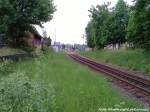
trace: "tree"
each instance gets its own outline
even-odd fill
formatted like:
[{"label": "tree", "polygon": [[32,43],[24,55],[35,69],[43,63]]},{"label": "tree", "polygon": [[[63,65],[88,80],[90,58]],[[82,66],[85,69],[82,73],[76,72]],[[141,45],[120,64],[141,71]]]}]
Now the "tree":
[{"label": "tree", "polygon": [[93,45],[97,47],[98,48],[103,48],[107,45],[109,44],[113,44],[114,48],[115,47],[117,43],[119,46],[123,43],[128,42],[130,46],[131,47],[135,47],[147,49],[150,49],[150,18],[150,0],[134,0],[135,4],[134,6],[129,8],[126,3],[122,0],[118,0],[117,4],[116,5],[113,10],[111,10],[108,8],[109,4],[98,5],[97,7],[92,7],[90,10],[91,15],[90,16],[91,18],[90,22],[87,26],[86,32],[87,36],[88,44],[89,46]]},{"label": "tree", "polygon": [[90,21],[87,26],[86,28],[86,32],[87,44],[90,48],[94,49],[95,47],[95,41],[93,40],[95,40],[93,28],[93,23]]},{"label": "tree", "polygon": [[129,20],[127,28],[127,37],[126,35],[127,42],[128,42],[130,46],[128,47],[133,47],[133,44],[135,40],[136,35],[135,32],[135,22],[134,17],[135,11],[134,10],[130,10],[129,19]]},{"label": "tree", "polygon": [[108,7],[109,7],[110,3],[105,4],[101,5],[99,5],[96,7],[92,7],[89,12],[91,13],[90,18],[91,16],[91,20],[90,22],[87,26],[86,30],[87,38],[88,42],[87,40],[89,46],[95,46],[100,49],[101,48],[103,48],[109,44],[113,44],[114,46],[117,44],[121,45],[122,43],[126,42],[126,31],[128,23],[129,16],[128,13],[128,8],[126,4],[123,0],[118,0],[117,4],[116,4],[115,8],[110,10]]},{"label": "tree", "polygon": [[46,38],[48,37],[47,34],[46,30],[43,29],[43,37]]},{"label": "tree", "polygon": [[118,43],[119,45],[125,42],[126,42],[126,31],[128,23],[129,16],[128,13],[128,8],[126,4],[123,0],[118,0],[118,1],[115,8],[114,13],[114,26],[115,28],[113,32],[114,36],[113,37],[113,43],[116,44]]},{"label": "tree", "polygon": [[43,36],[42,41],[43,45],[50,46],[51,46],[51,43],[52,41],[50,37],[48,37],[46,30],[43,29]]},{"label": "tree", "polygon": [[55,11],[55,7],[53,3],[53,0],[0,0],[0,16],[4,18],[0,18],[0,27],[3,27],[4,29],[4,31],[9,39],[14,40],[12,41],[16,44],[19,44],[19,42],[22,38],[25,31],[26,30],[28,30],[23,26],[36,25],[42,26],[43,23],[48,21],[52,19],[54,11]]},{"label": "tree", "polygon": [[150,16],[150,1],[148,0],[136,0],[135,3],[134,10],[135,12],[133,16],[134,28],[133,30],[132,28],[132,32],[134,32],[134,38],[133,42],[136,47],[144,48],[145,49],[150,49],[150,18],[149,20]]},{"label": "tree", "polygon": [[51,46],[51,43],[52,41],[50,37],[46,38],[48,37],[42,38],[43,41],[43,45],[50,46]]},{"label": "tree", "polygon": [[[108,4],[98,5],[97,7],[93,7],[88,11],[92,14],[90,15],[91,19],[92,27],[90,28],[91,30],[92,38],[89,38],[92,42],[93,40],[92,44],[96,46],[99,49],[104,48],[107,43],[107,39],[108,37],[107,32],[108,34],[107,29],[107,21],[109,17],[109,8],[108,10],[109,2]],[[90,33],[89,30],[88,32]]]}]

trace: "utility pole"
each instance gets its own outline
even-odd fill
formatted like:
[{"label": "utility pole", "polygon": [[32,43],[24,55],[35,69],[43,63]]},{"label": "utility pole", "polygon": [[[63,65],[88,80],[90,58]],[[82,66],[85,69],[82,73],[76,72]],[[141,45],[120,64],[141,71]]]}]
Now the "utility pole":
[{"label": "utility pole", "polygon": [[56,38],[56,27],[54,33],[55,31],[55,43],[57,41]]},{"label": "utility pole", "polygon": [[83,46],[84,44],[84,37],[85,39],[84,33],[82,37],[83,39]]}]

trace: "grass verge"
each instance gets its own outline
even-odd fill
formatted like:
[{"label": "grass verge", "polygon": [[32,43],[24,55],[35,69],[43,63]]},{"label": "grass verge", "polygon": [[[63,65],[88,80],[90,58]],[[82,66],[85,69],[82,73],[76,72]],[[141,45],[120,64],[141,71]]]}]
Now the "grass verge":
[{"label": "grass verge", "polygon": [[[68,58],[65,54],[61,53],[55,54],[56,53],[52,53],[48,55],[39,56],[41,57],[31,60],[27,60],[20,63],[18,63],[11,65],[11,70],[12,68],[13,72],[21,71],[31,80],[38,82],[43,82],[47,85],[51,84],[53,87],[55,91],[55,106],[52,111],[59,112],[98,112],[99,107],[100,108],[108,108],[106,107],[113,108],[131,108],[142,107],[141,105],[123,96],[116,90],[111,87],[111,84],[108,83],[106,78],[96,73],[91,71],[85,67],[73,62],[73,61]],[[2,78],[3,77],[8,77],[1,74],[3,72],[0,72]]]},{"label": "grass verge", "polygon": [[140,71],[147,74],[150,74],[150,52],[146,51],[138,50],[122,50],[116,51],[104,50],[100,50],[102,51],[97,51],[91,52],[93,51],[87,52],[81,52],[82,55],[90,57],[97,60],[104,61],[104,62],[113,64],[124,67],[128,69],[130,69],[136,71]]}]

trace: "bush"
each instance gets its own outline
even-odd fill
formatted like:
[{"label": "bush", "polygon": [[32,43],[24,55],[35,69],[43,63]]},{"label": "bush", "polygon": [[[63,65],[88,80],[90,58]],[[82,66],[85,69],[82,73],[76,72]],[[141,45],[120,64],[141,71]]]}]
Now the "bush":
[{"label": "bush", "polygon": [[43,46],[42,49],[43,53],[46,54],[53,52],[53,49],[52,48],[47,46]]},{"label": "bush", "polygon": [[1,79],[0,84],[0,112],[52,112],[55,102],[54,97],[54,91],[52,87],[53,86],[47,86],[43,84],[40,84],[36,82],[33,82],[21,72],[16,73],[12,74],[9,77]]},{"label": "bush", "polygon": [[33,53],[31,52],[35,51],[36,48],[34,47],[30,47],[26,45],[27,46],[22,46],[19,48],[27,52],[28,53]]},{"label": "bush", "polygon": [[3,76],[9,75],[8,74],[13,72],[14,70],[12,68],[12,63],[13,65],[12,61],[8,60],[3,61],[5,62],[0,62],[0,78]]}]

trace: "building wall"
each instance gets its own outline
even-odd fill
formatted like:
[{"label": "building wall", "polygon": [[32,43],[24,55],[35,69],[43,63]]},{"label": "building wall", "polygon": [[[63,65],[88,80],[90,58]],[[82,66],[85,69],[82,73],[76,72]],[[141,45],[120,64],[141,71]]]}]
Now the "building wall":
[{"label": "building wall", "polygon": [[41,49],[42,48],[42,44],[41,40],[36,38],[34,35],[35,34],[33,34],[29,32],[28,31],[27,37],[28,35],[27,39],[27,43],[29,47],[34,47],[38,49]]}]

